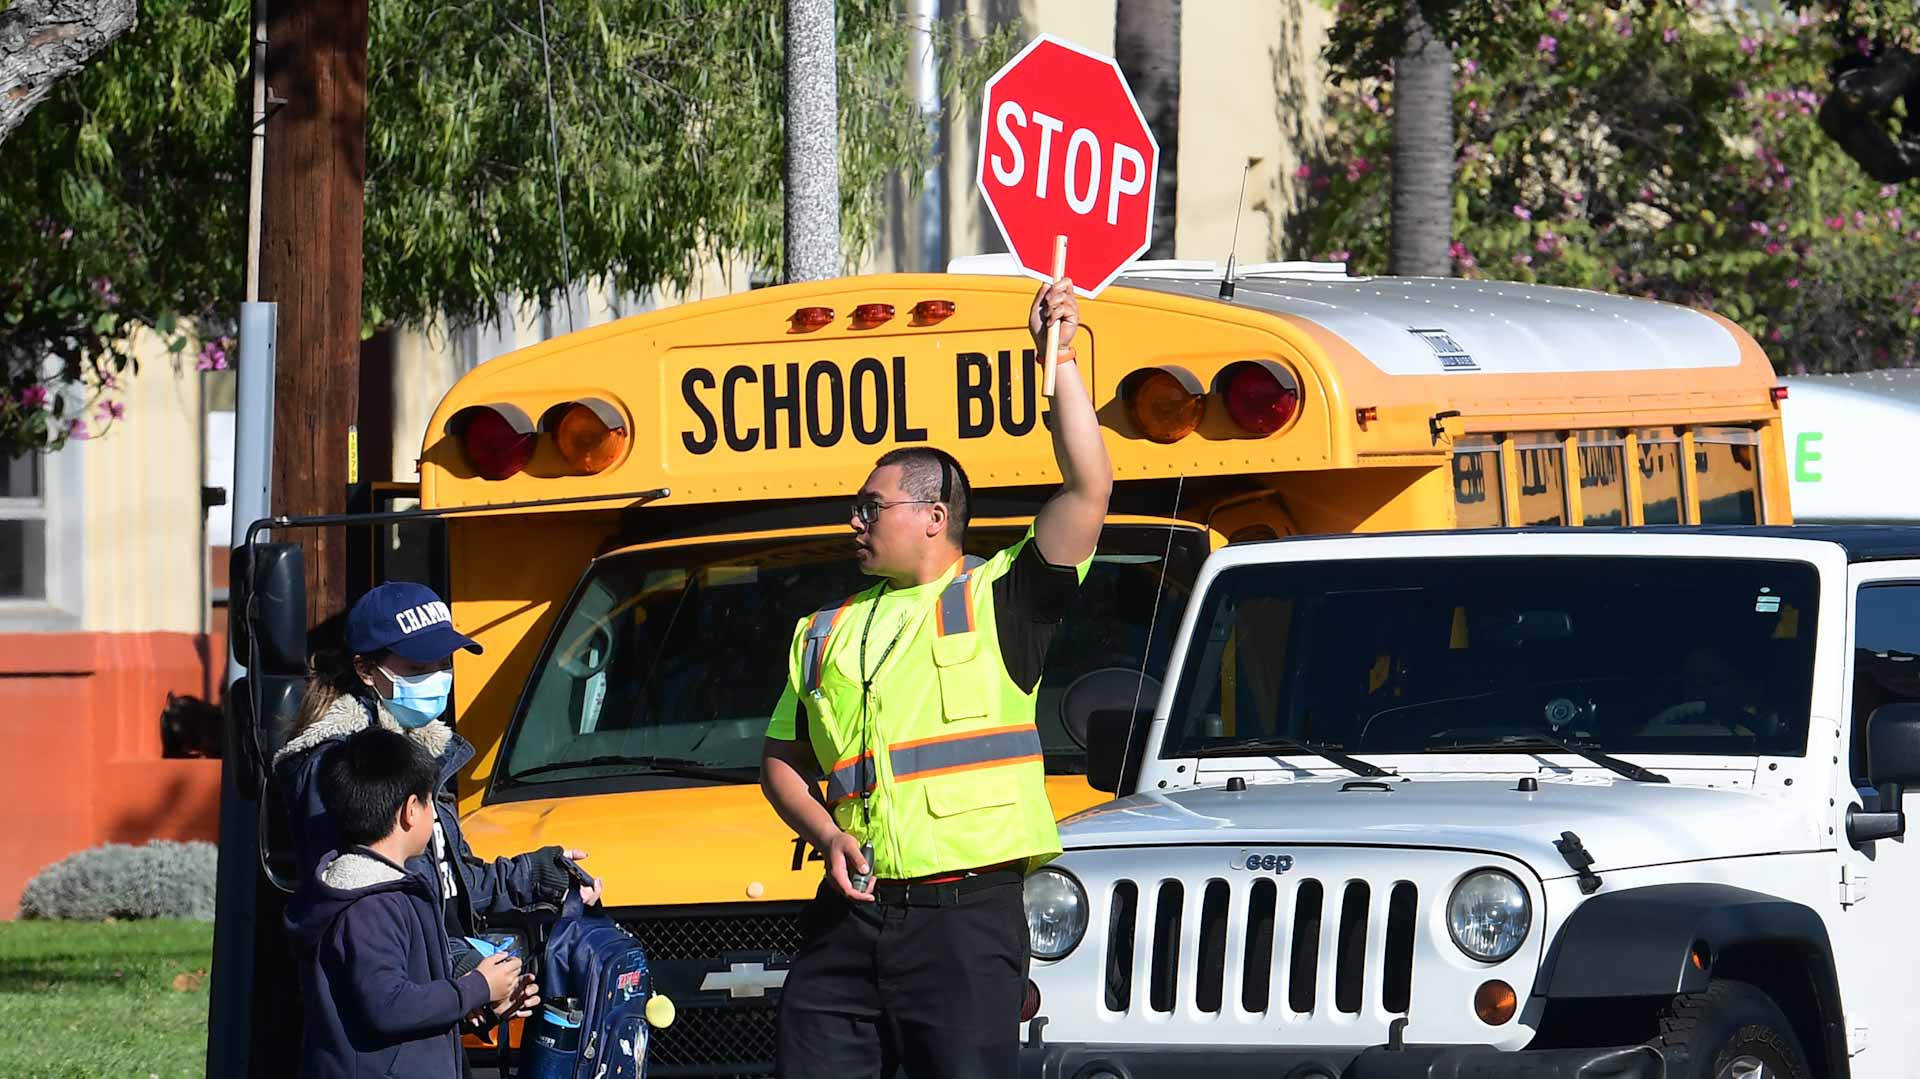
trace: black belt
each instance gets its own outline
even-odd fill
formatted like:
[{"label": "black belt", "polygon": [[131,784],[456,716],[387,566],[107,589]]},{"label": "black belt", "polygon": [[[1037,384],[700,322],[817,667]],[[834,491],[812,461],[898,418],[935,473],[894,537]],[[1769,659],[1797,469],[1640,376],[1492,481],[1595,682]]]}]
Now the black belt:
[{"label": "black belt", "polygon": [[1023,879],[1019,869],[1005,868],[970,875],[958,880],[935,883],[908,881],[876,880],[872,893],[876,902],[887,905],[925,907],[956,907],[964,896],[990,888],[1017,884]]}]

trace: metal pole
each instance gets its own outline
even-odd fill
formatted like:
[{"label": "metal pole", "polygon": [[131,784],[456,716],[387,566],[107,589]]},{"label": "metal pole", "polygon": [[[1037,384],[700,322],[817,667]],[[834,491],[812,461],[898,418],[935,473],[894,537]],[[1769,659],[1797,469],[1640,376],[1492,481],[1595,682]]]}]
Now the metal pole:
[{"label": "metal pole", "polygon": [[[229,736],[223,751],[213,971],[210,987],[207,1074],[214,1076],[246,1076],[254,1073],[250,1058],[256,994],[258,822],[253,792],[241,792],[240,779],[246,752],[229,722]],[[271,457],[276,356],[276,304],[249,301],[241,306],[234,453],[235,471],[231,503],[234,522],[253,521],[270,514]],[[235,706],[231,686],[247,672],[236,660],[230,634],[226,678],[229,716]]]},{"label": "metal pole", "polygon": [[834,0],[786,0],[785,51],[786,104],[785,149],[785,279],[792,282],[822,279],[841,275]]},{"label": "metal pole", "polygon": [[[927,127],[932,149],[939,153],[942,127],[939,60],[935,47],[935,27],[939,20],[940,0],[911,0],[910,15],[915,32],[910,61],[917,102]],[[946,212],[942,164],[931,158],[921,177],[922,187],[919,203],[920,247],[917,269],[929,272],[940,271],[945,265],[945,240]]]}]

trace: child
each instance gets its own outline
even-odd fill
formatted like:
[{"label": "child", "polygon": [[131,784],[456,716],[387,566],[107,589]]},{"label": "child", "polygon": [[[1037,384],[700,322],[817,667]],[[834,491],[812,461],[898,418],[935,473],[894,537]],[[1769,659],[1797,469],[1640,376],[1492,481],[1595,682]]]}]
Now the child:
[{"label": "child", "polygon": [[361,1076],[460,1077],[463,1053],[455,1024],[485,1005],[504,1016],[539,1003],[517,957],[496,953],[459,979],[451,976],[444,919],[431,885],[400,867],[426,850],[434,833],[433,789],[438,773],[435,761],[396,731],[369,727],[350,736],[325,760],[318,777],[319,794],[339,832],[341,849],[325,856],[288,907],[287,920],[299,956],[306,1009],[302,1075],[308,1079],[353,1079]]}]

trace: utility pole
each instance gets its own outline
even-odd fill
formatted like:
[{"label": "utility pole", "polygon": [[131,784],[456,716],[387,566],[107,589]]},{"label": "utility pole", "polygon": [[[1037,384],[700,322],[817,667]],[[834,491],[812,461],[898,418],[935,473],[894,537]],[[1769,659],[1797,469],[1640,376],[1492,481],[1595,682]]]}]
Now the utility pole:
[{"label": "utility pole", "polygon": [[[275,515],[342,513],[349,476],[349,430],[358,414],[365,161],[368,0],[284,0],[268,4],[266,69],[269,94],[286,103],[271,115],[264,171],[259,299],[278,304],[278,348],[271,492]],[[304,543],[310,625],[339,612],[345,601],[345,529],[318,529],[274,538]]]},{"label": "utility pole", "polygon": [[792,282],[815,280],[841,275],[835,23],[835,0],[785,0],[785,80],[786,100],[784,223],[785,280]]},{"label": "utility pole", "polygon": [[[252,55],[251,168],[235,487],[235,532],[264,516],[329,514],[343,510],[348,479],[349,429],[356,421],[359,372],[368,28],[368,0],[254,0]],[[286,898],[264,878],[258,860],[259,829],[283,808],[254,801],[265,796],[241,767],[252,732],[230,720],[223,764],[214,970],[209,1001],[207,1074],[249,1078],[288,1075],[299,1049],[302,1021],[292,954],[282,923]],[[274,535],[276,541],[305,539],[310,624],[340,608],[345,594],[345,547],[340,530],[317,530],[307,535]],[[243,673],[230,654],[229,681]],[[236,713],[253,723],[251,708]]]}]

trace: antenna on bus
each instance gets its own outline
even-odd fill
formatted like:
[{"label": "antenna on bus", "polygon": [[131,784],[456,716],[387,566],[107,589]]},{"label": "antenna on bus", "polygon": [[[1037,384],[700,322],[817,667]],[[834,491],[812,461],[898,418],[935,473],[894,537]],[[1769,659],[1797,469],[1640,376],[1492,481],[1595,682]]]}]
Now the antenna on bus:
[{"label": "antenna on bus", "polygon": [[1249,158],[1243,168],[1239,197],[1234,218],[1233,237],[1218,297],[1225,302],[1234,299],[1237,240],[1241,217],[1245,206],[1245,193],[1247,176],[1252,164],[1259,159]]}]

